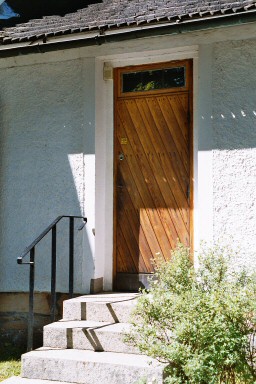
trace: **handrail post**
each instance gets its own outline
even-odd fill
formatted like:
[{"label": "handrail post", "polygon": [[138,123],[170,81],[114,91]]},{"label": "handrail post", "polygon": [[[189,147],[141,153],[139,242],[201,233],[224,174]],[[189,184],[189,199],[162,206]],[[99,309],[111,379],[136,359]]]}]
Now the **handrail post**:
[{"label": "handrail post", "polygon": [[29,297],[29,305],[28,326],[28,335],[27,350],[30,351],[33,349],[33,341],[34,321],[34,278],[35,270],[34,266],[35,254],[35,247],[33,247],[30,251],[30,268]]},{"label": "handrail post", "polygon": [[74,285],[74,217],[70,217],[69,228],[69,297],[71,298],[73,297]]},{"label": "handrail post", "polygon": [[51,263],[51,301],[50,316],[51,322],[54,322],[55,320],[56,297],[56,243],[57,237],[56,228],[56,224],[55,224],[52,229],[52,246],[51,250],[52,254]]}]

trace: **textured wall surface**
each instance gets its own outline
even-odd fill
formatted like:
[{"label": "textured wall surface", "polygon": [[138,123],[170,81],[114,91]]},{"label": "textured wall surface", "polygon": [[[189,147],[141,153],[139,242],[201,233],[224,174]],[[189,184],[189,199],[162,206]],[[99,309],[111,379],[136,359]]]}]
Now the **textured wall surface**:
[{"label": "textured wall surface", "polygon": [[256,78],[255,74],[256,62],[256,40],[243,41],[220,43],[214,45],[213,52],[213,77],[212,81],[213,87],[212,97],[213,101],[213,135],[214,139],[213,168],[214,239],[233,238],[232,244],[238,251],[237,266],[246,266],[250,268],[256,268]]},{"label": "textured wall surface", "polygon": [[[94,173],[86,169],[88,155],[93,158],[95,153],[94,136],[94,59],[78,59],[68,61],[43,64],[20,66],[0,70],[0,155],[1,159],[0,166],[0,202],[0,256],[1,260],[0,279],[0,291],[20,291],[28,289],[28,267],[16,265],[16,258],[59,214],[83,215],[85,198],[93,215],[94,203],[94,196],[88,196],[87,192],[94,183]],[[77,272],[75,291],[82,292],[88,290],[93,269],[93,259],[87,229],[80,232],[75,231]],[[36,290],[50,290],[50,259],[49,250],[51,238],[47,237],[37,251],[36,280]],[[68,242],[63,242],[58,254],[58,279],[57,290],[65,292],[68,286],[67,265]],[[57,236],[60,244],[66,233],[62,223]]]},{"label": "textured wall surface", "polygon": [[[255,266],[256,242],[255,230],[256,222],[256,93],[256,40],[250,39],[251,35],[255,36],[254,25],[225,30],[205,31],[192,34],[188,33],[176,36],[123,42],[54,53],[14,57],[0,62],[0,259],[0,291],[26,291],[28,287],[28,267],[16,265],[16,258],[31,241],[59,214],[79,214],[84,211],[89,220],[84,232],[76,232],[76,244],[78,255],[76,262],[76,292],[87,292],[94,267],[94,238],[91,231],[94,227],[95,165],[95,60],[90,58],[103,55],[107,63],[109,54],[113,55],[112,60],[117,60],[117,66],[130,65],[136,57],[139,61],[144,50],[148,52],[142,62],[151,62],[151,56],[159,49],[164,49],[159,56],[159,61],[166,61],[160,56],[172,50],[176,60],[182,56],[178,48],[199,46],[199,73],[195,75],[195,103],[196,107],[194,132],[195,156],[195,182],[198,189],[195,205],[195,229],[197,241],[214,237],[215,242],[224,236],[232,236],[234,245],[241,250],[236,264]],[[112,95],[113,85],[110,80],[111,93],[103,93],[105,112],[98,106],[97,113],[102,116],[97,125],[98,147],[103,150],[98,159],[98,167],[107,168],[105,180],[98,171],[97,208],[104,213],[98,216],[98,224],[107,237],[107,242],[101,236],[102,250],[96,255],[102,270],[105,262],[109,268],[108,276],[110,288],[112,279],[112,254],[110,245],[108,258],[106,263],[106,243],[113,243],[110,223],[112,219],[112,145],[110,145],[113,114]],[[38,251],[37,290],[49,290],[49,275],[50,269],[48,251],[50,243],[49,237]],[[67,288],[67,247],[63,245],[58,255],[59,279],[57,290],[64,292]],[[99,72],[97,93],[102,91],[104,81]],[[58,236],[59,244],[65,235],[64,225]],[[208,189],[204,186],[212,184]]]}]

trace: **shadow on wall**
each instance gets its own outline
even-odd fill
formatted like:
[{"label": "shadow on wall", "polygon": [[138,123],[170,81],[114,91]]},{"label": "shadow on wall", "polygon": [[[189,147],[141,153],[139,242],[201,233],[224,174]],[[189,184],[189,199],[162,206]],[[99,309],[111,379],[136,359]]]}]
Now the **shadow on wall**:
[{"label": "shadow on wall", "polygon": [[[207,133],[209,131],[204,127],[211,125],[213,129],[213,143],[206,139],[204,143],[201,136],[202,145],[199,150],[210,150],[214,149],[227,150],[235,150],[251,148],[256,148],[256,136],[255,132],[256,114],[256,108],[250,107],[245,108],[233,107],[224,102],[221,110],[217,107],[212,115],[199,115],[202,135],[204,135],[204,129]],[[208,142],[210,146],[206,144]]]},{"label": "shadow on wall", "polygon": [[[94,155],[94,141],[89,137],[95,132],[87,132],[88,143],[84,143],[84,132],[89,126],[84,126],[86,119],[84,115],[84,101],[81,95],[83,91],[81,83],[81,63],[77,61],[45,65],[42,72],[40,65],[4,70],[5,74],[0,74],[3,79],[3,87],[1,87],[0,112],[1,168],[0,172],[1,192],[1,213],[0,251],[2,267],[0,275],[0,291],[5,292],[28,291],[28,267],[17,265],[16,258],[58,215],[83,215],[84,195],[84,155]],[[75,292],[79,293],[88,292],[94,268],[92,252],[86,229],[78,232],[76,222],[75,239]],[[63,222],[59,227],[57,235],[57,292],[68,292],[68,234]],[[36,250],[36,291],[50,291],[50,256],[51,236],[47,236]],[[93,184],[93,179],[85,181]]]}]

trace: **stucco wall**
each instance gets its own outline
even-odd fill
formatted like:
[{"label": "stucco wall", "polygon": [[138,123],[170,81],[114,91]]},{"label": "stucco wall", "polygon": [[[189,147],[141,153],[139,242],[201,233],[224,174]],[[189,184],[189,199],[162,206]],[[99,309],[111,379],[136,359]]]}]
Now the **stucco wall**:
[{"label": "stucco wall", "polygon": [[[0,61],[0,186],[0,252],[1,262],[4,267],[0,269],[0,291],[26,291],[28,287],[28,267],[16,265],[16,257],[59,214],[85,214],[88,218],[88,223],[84,232],[76,232],[77,256],[76,292],[88,292],[96,258],[95,278],[105,276],[105,289],[112,289],[113,210],[113,80],[104,81],[102,74],[104,62],[113,67],[181,59],[194,57],[194,189],[195,195],[194,214],[195,250],[199,245],[200,240],[217,241],[224,236],[232,236],[234,245],[242,249],[236,263],[254,266],[256,247],[255,227],[256,221],[255,195],[256,185],[256,147],[255,126],[256,118],[255,75],[256,53],[255,26],[251,25],[168,36],[160,38],[141,39],[43,54],[24,55]],[[49,263],[41,260],[47,257],[46,249],[50,242],[49,238],[39,252],[37,272],[38,278],[37,290],[49,290]],[[64,246],[59,253],[59,276],[58,291],[65,291],[67,278],[66,250]],[[95,216],[98,239],[95,256],[92,230],[95,226]],[[95,173],[95,140],[97,156]],[[97,200],[95,215],[95,195]]]},{"label": "stucco wall", "polygon": [[251,269],[256,267],[256,129],[256,78],[255,74],[256,62],[256,40],[222,42],[213,45],[212,99],[213,103],[213,113],[212,118],[213,130],[213,226],[214,240],[231,238],[233,247],[238,250],[236,266],[246,266]]},{"label": "stucco wall", "polygon": [[[16,257],[60,214],[81,215],[89,215],[87,228],[80,232],[76,231],[76,283],[75,292],[88,292],[90,280],[93,274],[93,240],[91,230],[94,220],[94,156],[95,152],[94,135],[94,59],[81,59],[43,64],[29,64],[29,56],[26,65],[0,69],[0,155],[1,159],[0,166],[0,245],[1,264],[0,273],[0,291],[20,291],[28,289],[28,267],[16,265]],[[50,259],[49,255],[50,237],[37,249],[36,282],[36,290],[44,291],[50,288]],[[67,243],[60,248],[58,255],[58,277],[57,290],[64,292],[68,289],[67,264]],[[64,225],[61,225],[58,235],[59,242],[65,235]]]}]

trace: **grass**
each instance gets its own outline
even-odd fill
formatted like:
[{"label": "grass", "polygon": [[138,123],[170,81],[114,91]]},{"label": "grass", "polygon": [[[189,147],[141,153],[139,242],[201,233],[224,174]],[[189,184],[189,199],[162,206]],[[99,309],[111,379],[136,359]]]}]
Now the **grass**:
[{"label": "grass", "polygon": [[12,376],[18,376],[20,373],[21,364],[20,359],[21,355],[24,351],[21,349],[16,347],[9,343],[4,343],[6,344],[0,345],[0,382],[1,382],[8,378]]}]

